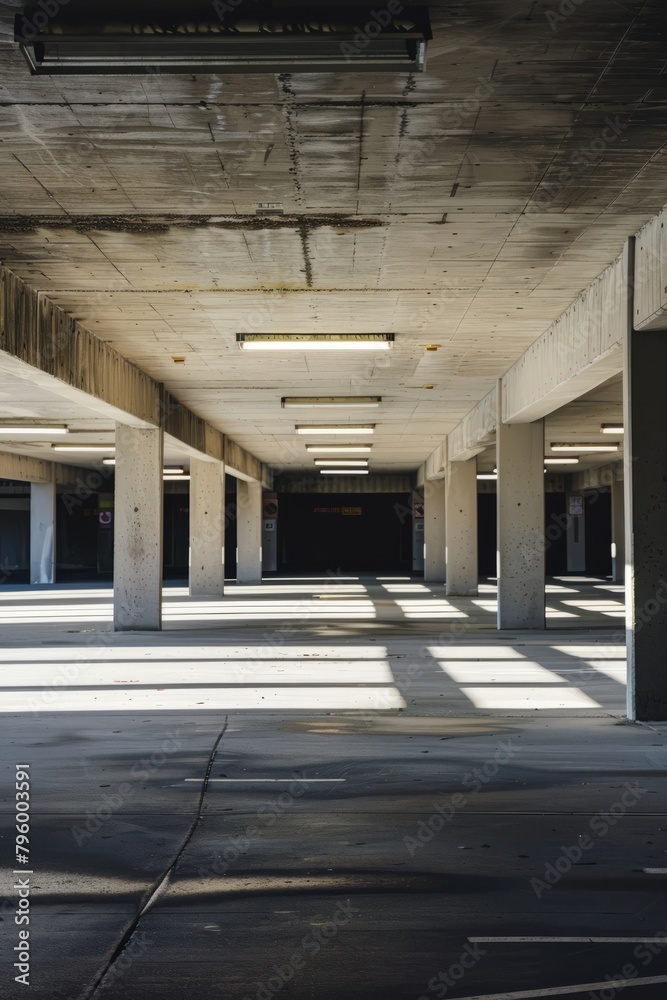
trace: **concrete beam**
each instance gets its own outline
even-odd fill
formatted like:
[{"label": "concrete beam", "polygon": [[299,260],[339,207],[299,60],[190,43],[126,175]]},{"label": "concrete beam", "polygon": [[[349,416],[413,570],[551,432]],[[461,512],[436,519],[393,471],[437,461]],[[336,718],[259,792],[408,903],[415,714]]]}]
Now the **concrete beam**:
[{"label": "concrete beam", "polygon": [[159,383],[85,328],[44,294],[33,289],[6,268],[0,268],[0,369],[13,376],[43,387],[76,405],[96,410],[99,415],[124,425],[147,428],[157,426],[192,452],[228,464],[230,472],[243,478],[261,482],[270,489],[271,474],[260,462],[182,404]]},{"label": "concrete beam", "polygon": [[529,423],[545,416],[585,394],[623,370],[624,337],[630,318],[630,249],[627,243],[620,257],[583,291],[566,311],[535,342],[508,371],[502,379],[503,398],[502,419],[504,423]]},{"label": "concrete beam", "polygon": [[637,234],[635,241],[634,300],[633,312],[634,326],[635,330],[667,330],[667,207],[662,212],[649,221]]},{"label": "concrete beam", "polygon": [[466,461],[481,453],[494,441],[497,421],[497,409],[498,389],[495,387],[466,415],[448,436],[448,458],[450,462]]},{"label": "concrete beam", "polygon": [[46,484],[54,481],[59,485],[73,485],[90,475],[91,469],[79,468],[48,461],[29,456],[6,452],[0,452],[0,479],[5,479],[25,482]]}]

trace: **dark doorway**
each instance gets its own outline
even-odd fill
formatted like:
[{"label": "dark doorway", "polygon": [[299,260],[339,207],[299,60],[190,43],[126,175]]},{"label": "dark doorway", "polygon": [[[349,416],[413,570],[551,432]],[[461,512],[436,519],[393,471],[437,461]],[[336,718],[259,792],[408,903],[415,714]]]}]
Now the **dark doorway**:
[{"label": "dark doorway", "polygon": [[595,576],[607,576],[611,574],[612,567],[611,560],[612,524],[611,515],[611,491],[599,490],[585,495],[585,535],[586,573]]},{"label": "dark doorway", "polygon": [[406,493],[388,494],[279,494],[279,565],[282,572],[322,572],[344,570],[379,572],[395,571],[410,572],[412,561],[412,519],[410,513],[410,495]]}]

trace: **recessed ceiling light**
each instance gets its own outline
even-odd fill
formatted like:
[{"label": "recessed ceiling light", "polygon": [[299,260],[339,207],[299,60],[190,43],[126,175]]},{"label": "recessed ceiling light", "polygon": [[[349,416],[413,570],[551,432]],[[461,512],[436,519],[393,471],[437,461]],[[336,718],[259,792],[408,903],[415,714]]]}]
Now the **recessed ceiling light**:
[{"label": "recessed ceiling light", "polygon": [[297,434],[307,435],[310,434],[339,434],[362,435],[372,435],[374,432],[375,425],[349,425],[297,425],[295,428]]},{"label": "recessed ceiling light", "polygon": [[320,469],[320,474],[325,475],[369,475],[369,469]]},{"label": "recessed ceiling light", "polygon": [[305,445],[305,449],[308,453],[329,454],[370,454],[373,445],[364,443],[365,444],[331,444],[327,445],[321,444],[309,444]]},{"label": "recessed ceiling light", "polygon": [[52,445],[51,447],[53,451],[68,452],[104,452],[115,451],[114,446],[110,446],[109,444],[90,444],[80,443],[82,444],[60,445]]},{"label": "recessed ceiling light", "polygon": [[303,351],[318,350],[388,350],[393,346],[394,334],[269,334],[237,333],[236,338],[239,347],[245,350]]},{"label": "recessed ceiling light", "polygon": [[545,464],[561,465],[578,464],[580,459],[573,457],[546,457],[544,460]]},{"label": "recessed ceiling light", "polygon": [[65,426],[52,426],[36,425],[32,426],[28,425],[0,425],[0,434],[13,436],[34,435],[36,434],[48,436],[55,435],[65,435],[69,433],[69,428]]},{"label": "recessed ceiling light", "polygon": [[555,443],[551,442],[551,451],[587,452],[617,452],[619,448],[618,444],[612,444],[606,445],[591,443]]},{"label": "recessed ceiling light", "polygon": [[368,464],[368,459],[315,459],[315,466],[353,466],[366,467]]},{"label": "recessed ceiling light", "polygon": [[601,425],[601,433],[608,434],[624,434],[624,428],[623,424],[610,423],[606,423]]},{"label": "recessed ceiling light", "polygon": [[338,397],[282,397],[281,402],[282,408],[307,407],[305,408],[320,407],[327,407],[331,408],[340,407],[347,408],[354,407],[371,408],[380,406],[382,399],[378,396],[369,396],[347,397],[342,396]]}]

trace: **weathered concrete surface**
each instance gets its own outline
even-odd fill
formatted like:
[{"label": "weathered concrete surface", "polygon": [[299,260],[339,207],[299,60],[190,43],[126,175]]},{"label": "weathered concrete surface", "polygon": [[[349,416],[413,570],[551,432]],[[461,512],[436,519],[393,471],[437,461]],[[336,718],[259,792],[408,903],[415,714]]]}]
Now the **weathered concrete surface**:
[{"label": "weathered concrete surface", "polygon": [[[496,996],[499,989],[533,997],[550,988],[565,997],[581,995],[581,984],[603,983],[627,962],[635,962],[638,976],[667,977],[664,948],[646,965],[633,955],[636,943],[598,943],[590,938],[648,938],[665,930],[662,879],[643,870],[663,865],[659,828],[666,785],[667,733],[622,723],[622,685],[610,677],[617,651],[580,633],[527,633],[519,640],[485,634],[444,642],[441,635],[396,638],[349,625],[337,638],[301,628],[272,644],[263,628],[238,627],[233,635],[197,631],[187,637],[98,633],[71,636],[34,647],[25,642],[0,649],[0,669],[31,694],[25,710],[3,715],[2,757],[4,842],[13,849],[13,764],[30,762],[32,786],[31,897],[32,995],[45,1000],[180,1000],[190,992],[227,1000],[275,996],[413,1000],[437,995],[428,983],[452,972],[452,997]],[[446,717],[451,680],[469,694],[492,682],[516,693],[526,682],[545,688],[540,667],[556,684],[614,694],[616,708],[561,715],[469,709]],[[261,695],[278,683],[293,700],[299,687],[314,693],[327,681],[375,686],[385,670],[403,696],[404,708],[337,711],[309,700],[302,708],[264,709]],[[201,692],[197,663],[229,698],[241,686],[255,699],[248,710],[158,709],[165,685]],[[4,997],[22,997],[8,959],[17,928],[8,920],[4,937]],[[109,710],[110,690],[135,698],[142,687],[152,693],[152,708]],[[89,707],[74,713],[60,710],[68,685],[88,691]],[[471,943],[478,936],[536,936],[558,940]],[[2,917],[12,918],[16,892],[6,880]],[[654,983],[632,994],[657,1000],[665,986]],[[63,686],[56,678],[72,664],[79,672]]]},{"label": "weathered concrete surface", "polygon": [[[497,544],[498,566],[498,628],[541,628],[544,624],[545,539],[544,534],[544,429],[542,420],[527,424],[504,424],[499,413],[497,432]],[[502,406],[502,394],[499,395],[499,411]]]},{"label": "weathered concrete surface", "polygon": [[116,430],[115,497],[114,502],[114,626],[118,631],[161,628],[162,594],[163,499],[163,432],[158,428],[139,428],[118,424]]},{"label": "weathered concrete surface", "polygon": [[30,583],[35,584],[53,584],[55,580],[56,526],[56,485],[53,481],[48,483],[32,483],[30,494]]},{"label": "weathered concrete surface", "polygon": [[476,595],[478,586],[477,493],[477,460],[473,458],[465,462],[449,462],[446,485],[446,594],[454,596]]},{"label": "weathered concrete surface", "polygon": [[190,464],[190,572],[189,589],[192,596],[222,597],[224,591],[225,484],[225,471],[222,463],[193,459]]},{"label": "weathered concrete surface", "polygon": [[237,583],[259,583],[262,578],[262,484],[240,480],[237,484]]}]

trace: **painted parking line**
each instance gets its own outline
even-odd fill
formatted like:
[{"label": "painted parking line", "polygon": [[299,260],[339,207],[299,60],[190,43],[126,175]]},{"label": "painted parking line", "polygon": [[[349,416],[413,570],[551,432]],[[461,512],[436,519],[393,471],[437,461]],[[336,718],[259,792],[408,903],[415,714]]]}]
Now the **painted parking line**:
[{"label": "painted parking line", "polygon": [[[233,783],[237,782],[244,783],[333,783],[344,782],[347,780],[342,778],[334,779],[304,778],[294,778],[288,777],[286,778],[209,778],[207,783]],[[203,782],[204,778],[185,778],[184,782]]]},{"label": "painted parking line", "polygon": [[656,938],[644,937],[605,937],[583,936],[562,937],[548,936],[517,936],[509,937],[491,936],[489,937],[470,937],[466,939],[472,943],[597,943],[601,944],[608,943],[654,943]]},{"label": "painted parking line", "polygon": [[460,1000],[531,1000],[538,997],[563,996],[597,990],[614,988],[623,989],[654,984],[667,984],[667,975],[638,979],[607,980],[600,982],[591,982],[569,986],[505,992],[470,996],[460,998]]}]

